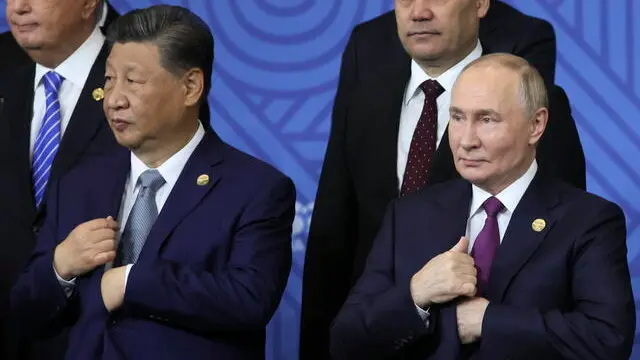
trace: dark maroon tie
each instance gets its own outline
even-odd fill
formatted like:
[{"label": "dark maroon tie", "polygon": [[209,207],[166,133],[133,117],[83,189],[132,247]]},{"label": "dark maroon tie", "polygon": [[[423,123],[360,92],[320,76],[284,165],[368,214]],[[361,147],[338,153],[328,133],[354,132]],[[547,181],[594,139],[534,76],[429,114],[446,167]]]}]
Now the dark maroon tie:
[{"label": "dark maroon tie", "polygon": [[500,243],[500,236],[497,218],[498,213],[504,208],[503,204],[496,197],[491,197],[484,202],[482,206],[487,216],[483,227],[475,240],[471,254],[474,259],[477,271],[478,293],[481,296],[486,295],[488,288],[489,279],[491,271],[491,266],[497,249]]},{"label": "dark maroon tie", "polygon": [[426,184],[428,177],[428,172],[431,161],[437,145],[437,120],[438,116],[436,98],[445,91],[443,88],[436,80],[425,80],[420,86],[425,95],[423,109],[412,138],[402,185],[401,190],[401,196],[416,192],[422,188]]}]

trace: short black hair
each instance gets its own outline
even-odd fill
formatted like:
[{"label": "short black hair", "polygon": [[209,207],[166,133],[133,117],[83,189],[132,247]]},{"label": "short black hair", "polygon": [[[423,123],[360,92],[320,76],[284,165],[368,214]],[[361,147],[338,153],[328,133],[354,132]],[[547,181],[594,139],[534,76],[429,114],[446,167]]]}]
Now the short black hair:
[{"label": "short black hair", "polygon": [[159,48],[161,65],[168,71],[177,76],[181,76],[191,68],[200,68],[204,74],[204,92],[201,102],[208,96],[211,86],[211,77],[213,69],[214,53],[214,38],[209,26],[197,15],[185,7],[166,5],[156,5],[147,8],[134,10],[119,17],[109,26],[107,33],[107,40],[110,47],[117,43],[122,43],[134,42],[139,43],[150,42]]}]

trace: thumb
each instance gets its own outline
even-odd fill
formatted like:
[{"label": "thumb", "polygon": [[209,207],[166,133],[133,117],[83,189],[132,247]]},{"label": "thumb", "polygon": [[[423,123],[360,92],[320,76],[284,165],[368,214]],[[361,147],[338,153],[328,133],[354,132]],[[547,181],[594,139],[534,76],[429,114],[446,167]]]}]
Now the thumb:
[{"label": "thumb", "polygon": [[467,253],[468,251],[469,242],[466,236],[462,236],[457,244],[452,247],[451,251]]}]

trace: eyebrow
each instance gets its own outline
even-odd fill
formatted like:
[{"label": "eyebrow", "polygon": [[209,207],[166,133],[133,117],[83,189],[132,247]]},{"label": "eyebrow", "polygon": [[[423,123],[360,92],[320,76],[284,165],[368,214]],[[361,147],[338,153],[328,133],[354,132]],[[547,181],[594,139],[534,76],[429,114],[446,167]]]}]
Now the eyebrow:
[{"label": "eyebrow", "polygon": [[[473,115],[478,116],[490,115],[489,116],[499,117],[499,113],[496,111],[492,109],[478,109],[472,111]],[[449,110],[451,114],[452,113],[464,113],[465,111],[455,106],[451,106]]]}]

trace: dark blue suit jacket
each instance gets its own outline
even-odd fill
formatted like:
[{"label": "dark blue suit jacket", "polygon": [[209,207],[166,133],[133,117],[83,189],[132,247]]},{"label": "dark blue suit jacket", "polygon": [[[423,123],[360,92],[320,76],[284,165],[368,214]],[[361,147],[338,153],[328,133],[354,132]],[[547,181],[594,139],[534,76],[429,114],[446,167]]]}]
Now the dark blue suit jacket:
[{"label": "dark blue suit jacket", "polygon": [[[294,215],[295,189],[290,179],[271,167],[225,144],[214,133],[207,133],[187,163],[154,225],[137,262],[129,275],[123,308],[111,314],[107,312],[101,299],[100,284],[104,266],[76,279],[76,294],[68,300],[57,281],[52,265],[54,248],[78,225],[91,219],[117,216],[130,166],[129,151],[123,148],[107,157],[95,158],[78,166],[50,189],[48,211],[35,252],[13,289],[11,301],[12,311],[28,334],[39,335],[54,331],[63,323],[73,323],[66,359],[265,359],[265,328],[277,308],[286,284],[291,263],[291,228]],[[206,173],[211,180],[204,186],[198,186],[195,179]]]},{"label": "dark blue suit jacket", "polygon": [[[490,302],[483,320],[481,341],[472,346],[461,346],[458,336],[455,302],[432,307],[431,325],[427,328],[417,313],[410,294],[410,278],[432,258],[450,249],[465,233],[472,193],[470,184],[463,180],[456,180],[431,187],[420,193],[393,202],[390,206],[367,263],[365,270],[333,325],[331,336],[331,350],[335,359],[385,359],[389,358],[443,360],[467,359],[480,360],[529,359],[620,360],[630,358],[635,327],[635,311],[626,256],[625,217],[618,206],[596,196],[554,181],[547,180],[539,173],[528,188],[512,217],[493,264],[487,298]],[[531,228],[534,219],[545,219],[546,227],[538,233]]]}]

